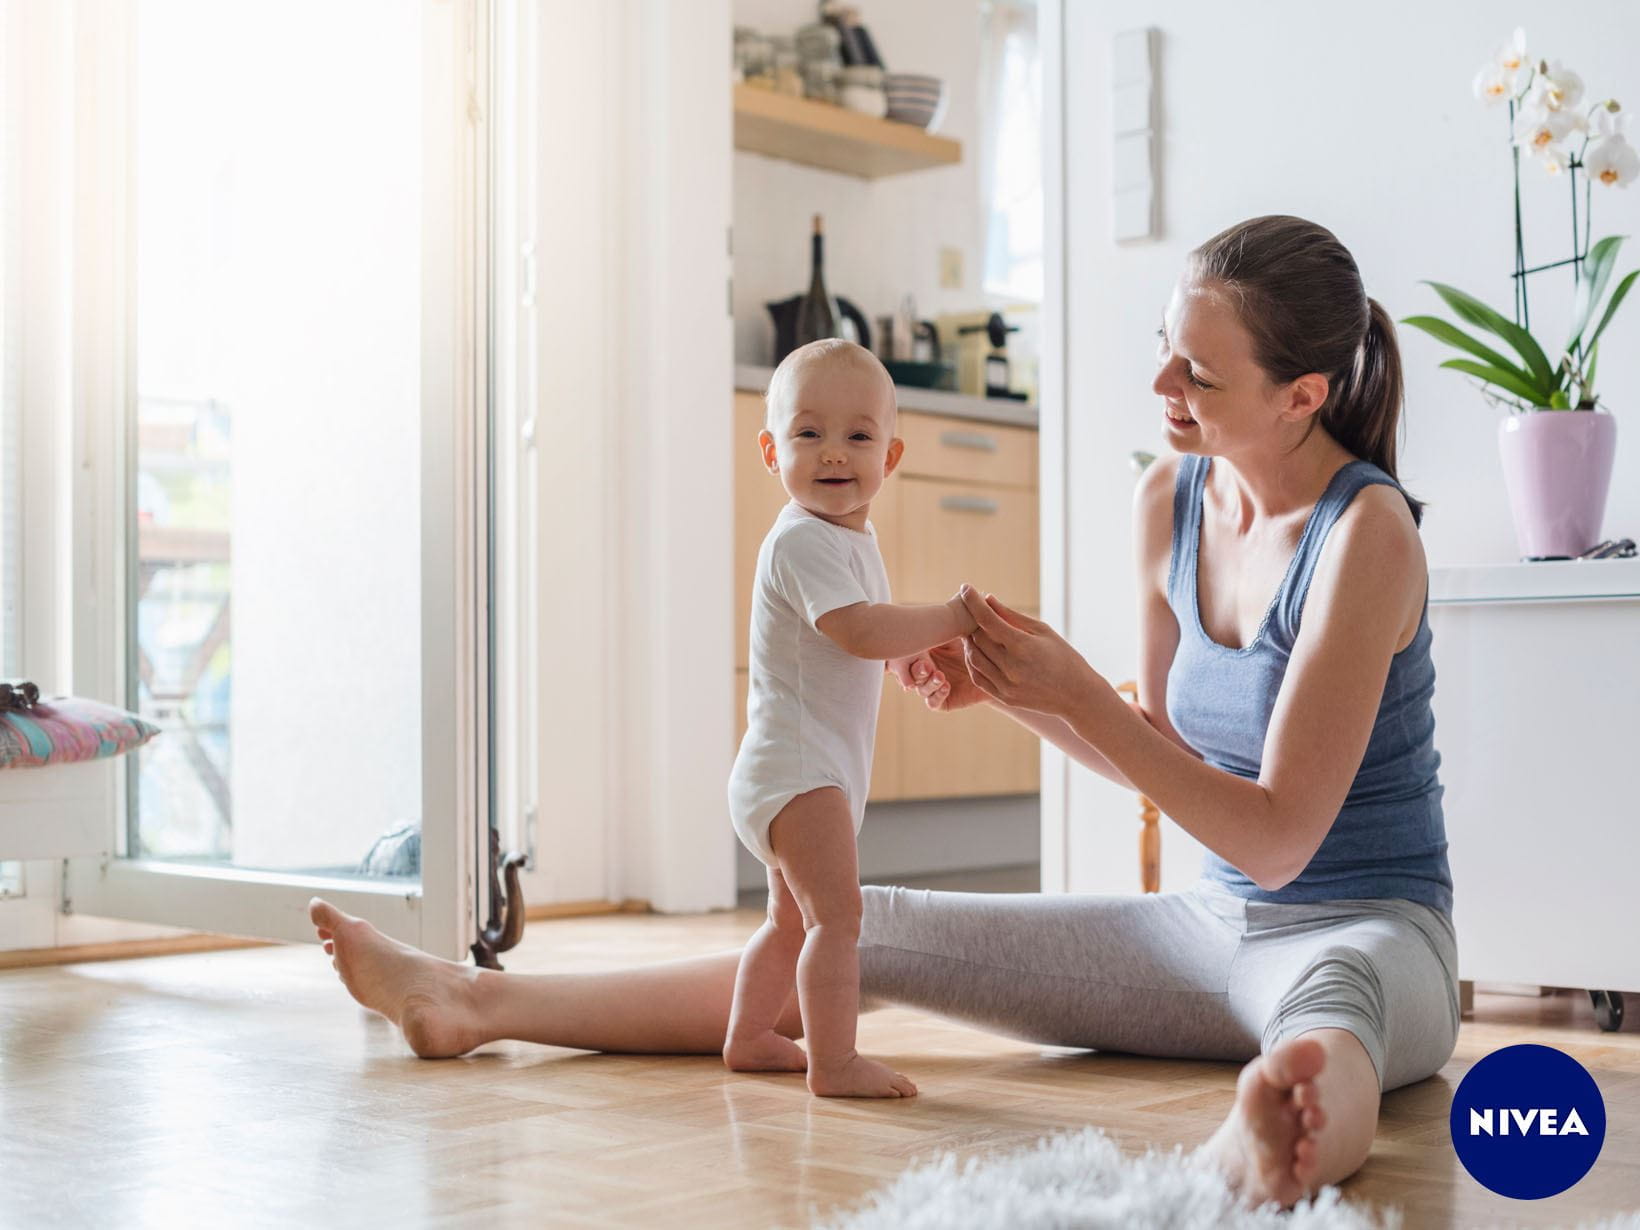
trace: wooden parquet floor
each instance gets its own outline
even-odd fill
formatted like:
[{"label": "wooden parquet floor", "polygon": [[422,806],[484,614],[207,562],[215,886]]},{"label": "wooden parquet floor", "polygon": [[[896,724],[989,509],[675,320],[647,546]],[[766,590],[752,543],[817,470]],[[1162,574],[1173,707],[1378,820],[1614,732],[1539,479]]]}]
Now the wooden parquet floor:
[{"label": "wooden parquet floor", "polygon": [[[1210,1134],[1229,1102],[1236,1066],[1044,1050],[899,1009],[864,1018],[861,1049],[892,1060],[921,1084],[922,1097],[903,1103],[819,1102],[795,1078],[731,1076],[714,1059],[601,1056],[504,1043],[456,1061],[417,1061],[388,1024],[351,1003],[317,947],[276,947],[0,973],[0,1226],[280,1226],[796,1226],[889,1180],[910,1162],[949,1148],[965,1155],[1027,1144],[1052,1131],[1096,1124],[1127,1147],[1194,1145]],[[1387,1096],[1373,1158],[1345,1190],[1351,1199],[1402,1206],[1408,1227],[1561,1225],[1640,1206],[1640,1031],[1609,1035],[1596,1032],[1585,995],[1540,999],[1480,995],[1453,1061],[1434,1079]],[[1493,1196],[1471,1180],[1450,1149],[1445,1118],[1452,1090],[1472,1061],[1516,1041],[1540,1041],[1570,1051],[1592,1070],[1606,1100],[1610,1128],[1600,1163],[1566,1195],[1528,1205]],[[733,947],[756,926],[756,913],[684,918],[613,916],[534,923],[507,965],[524,972],[592,970]]]}]

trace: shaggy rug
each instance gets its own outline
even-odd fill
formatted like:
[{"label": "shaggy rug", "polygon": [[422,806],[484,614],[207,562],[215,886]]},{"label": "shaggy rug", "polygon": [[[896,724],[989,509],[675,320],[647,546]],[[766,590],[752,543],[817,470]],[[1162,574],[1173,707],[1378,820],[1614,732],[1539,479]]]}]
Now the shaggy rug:
[{"label": "shaggy rug", "polygon": [[[1243,1209],[1218,1173],[1193,1167],[1179,1148],[1128,1158],[1103,1132],[1092,1128],[1040,1141],[1031,1148],[958,1162],[952,1153],[912,1168],[855,1210],[838,1212],[818,1224],[828,1230],[1190,1230],[1206,1227],[1247,1230],[1395,1230],[1403,1224],[1400,1210],[1344,1203],[1339,1189],[1330,1187],[1285,1213],[1272,1204],[1256,1210]],[[1587,1230],[1640,1230],[1640,1213],[1588,1224]]]}]

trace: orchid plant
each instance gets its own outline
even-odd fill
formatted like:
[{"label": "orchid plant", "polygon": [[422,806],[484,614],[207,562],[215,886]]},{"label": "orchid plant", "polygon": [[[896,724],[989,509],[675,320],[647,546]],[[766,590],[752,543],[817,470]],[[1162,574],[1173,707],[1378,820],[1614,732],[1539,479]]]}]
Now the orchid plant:
[{"label": "orchid plant", "polygon": [[[1624,188],[1640,174],[1640,155],[1626,138],[1630,116],[1611,98],[1585,106],[1582,78],[1559,62],[1529,59],[1524,32],[1517,28],[1512,39],[1474,76],[1473,93],[1489,106],[1507,102],[1513,165],[1515,218],[1514,321],[1477,298],[1442,282],[1428,282],[1462,324],[1490,333],[1514,353],[1507,355],[1444,318],[1421,315],[1402,320],[1472,357],[1448,360],[1440,365],[1476,378],[1487,398],[1516,412],[1540,409],[1594,410],[1599,404],[1595,389],[1600,339],[1640,272],[1628,272],[1605,297],[1623,236],[1608,236],[1591,243],[1592,186]],[[1571,189],[1572,257],[1527,268],[1521,220],[1520,167],[1522,152],[1539,160],[1549,175],[1568,177]],[[1563,345],[1549,351],[1531,331],[1527,281],[1530,275],[1570,265],[1575,285],[1571,327]],[[1579,220],[1579,175],[1583,180],[1583,206]]]}]

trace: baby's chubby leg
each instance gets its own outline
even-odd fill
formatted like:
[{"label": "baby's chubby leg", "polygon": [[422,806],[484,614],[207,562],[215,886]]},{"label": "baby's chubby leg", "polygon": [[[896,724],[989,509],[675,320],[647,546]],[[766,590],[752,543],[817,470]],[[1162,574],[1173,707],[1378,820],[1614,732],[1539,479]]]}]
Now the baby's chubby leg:
[{"label": "baby's chubby leg", "polygon": [[775,817],[768,836],[784,880],[800,908],[806,931],[796,969],[799,1005],[808,1048],[808,1086],[815,1095],[855,1097],[910,1097],[918,1092],[910,1080],[883,1065],[860,1056],[855,1048],[859,1000],[858,944],[862,912],[853,817],[844,794],[833,787],[798,796]]},{"label": "baby's chubby leg", "polygon": [[793,990],[798,958],[804,942],[803,916],[779,868],[768,868],[768,917],[746,946],[739,964],[723,1057],[725,1065],[733,1071],[806,1071],[807,1055],[795,1042],[777,1032],[777,1026]]}]

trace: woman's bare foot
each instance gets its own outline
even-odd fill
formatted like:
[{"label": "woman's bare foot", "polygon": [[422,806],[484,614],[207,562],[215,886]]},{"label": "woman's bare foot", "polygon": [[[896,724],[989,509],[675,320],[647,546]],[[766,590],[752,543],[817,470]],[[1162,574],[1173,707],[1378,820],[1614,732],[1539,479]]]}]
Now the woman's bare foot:
[{"label": "woman's bare foot", "polygon": [[722,1057],[727,1068],[738,1072],[805,1072],[809,1063],[806,1053],[796,1042],[771,1030],[753,1038],[745,1039],[730,1038],[725,1045]]},{"label": "woman's bare foot", "polygon": [[1302,1038],[1287,1039],[1246,1065],[1239,1075],[1234,1107],[1224,1123],[1196,1155],[1201,1162],[1221,1171],[1251,1208],[1272,1200],[1285,1209],[1315,1190],[1317,1174],[1317,1136],[1327,1122],[1314,1081],[1324,1067],[1327,1053],[1317,1040]]},{"label": "woman's bare foot", "polygon": [[316,896],[309,903],[309,915],[345,987],[359,1003],[397,1024],[410,1048],[421,1058],[455,1057],[488,1040],[480,1033],[477,1003],[477,970],[435,958],[381,934],[369,922],[349,915]]},{"label": "woman's bare foot", "polygon": [[852,1053],[849,1057],[839,1062],[820,1066],[811,1061],[808,1076],[808,1086],[811,1093],[824,1097],[897,1098],[917,1096],[917,1088],[909,1079],[880,1063]]}]

